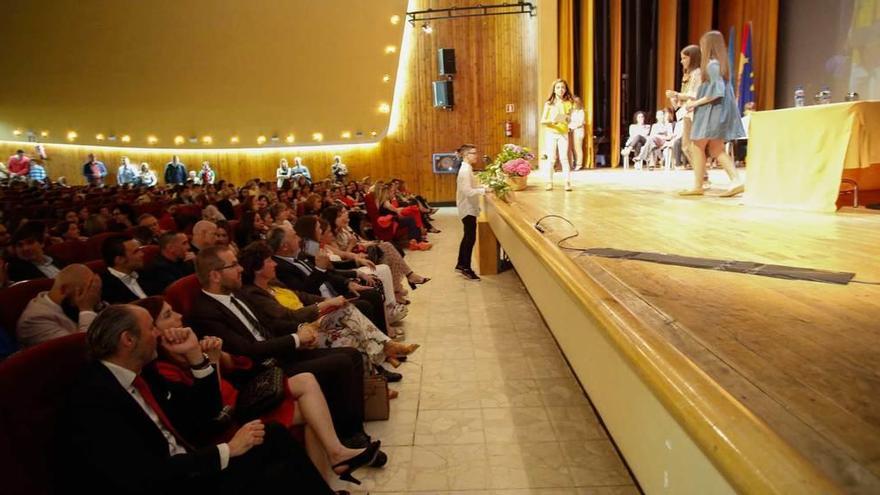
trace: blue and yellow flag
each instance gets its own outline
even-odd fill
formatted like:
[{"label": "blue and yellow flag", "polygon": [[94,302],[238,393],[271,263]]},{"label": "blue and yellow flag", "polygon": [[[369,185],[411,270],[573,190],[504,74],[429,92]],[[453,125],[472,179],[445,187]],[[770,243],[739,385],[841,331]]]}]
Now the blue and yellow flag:
[{"label": "blue and yellow flag", "polygon": [[742,38],[738,74],[738,105],[741,115],[747,102],[754,101],[755,95],[755,75],[753,71],[752,59],[751,22],[745,24]]}]

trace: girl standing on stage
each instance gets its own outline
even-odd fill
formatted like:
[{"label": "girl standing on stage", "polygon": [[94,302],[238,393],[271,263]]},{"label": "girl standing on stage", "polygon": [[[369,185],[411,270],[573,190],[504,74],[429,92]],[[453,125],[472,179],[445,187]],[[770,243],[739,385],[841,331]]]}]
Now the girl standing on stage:
[{"label": "girl standing on stage", "polygon": [[581,170],[584,166],[584,149],[585,127],[585,111],[583,101],[580,97],[575,96],[573,99],[573,105],[569,125],[571,132],[575,162],[575,170]]},{"label": "girl standing on stage", "polygon": [[681,143],[682,151],[687,158],[689,163],[693,162],[691,150],[691,133],[693,125],[693,111],[688,111],[685,106],[687,102],[696,99],[701,81],[701,51],[697,45],[687,45],[680,53],[680,61],[683,69],[683,73],[680,93],[667,89],[666,94],[676,111],[676,119],[682,122],[683,129]]},{"label": "girl standing on stage", "polygon": [[702,36],[700,41],[701,57],[701,83],[696,99],[688,101],[684,106],[688,111],[695,109],[691,138],[693,143],[692,150],[692,163],[694,175],[694,188],[679,192],[683,196],[703,195],[703,180],[707,154],[716,159],[726,171],[731,181],[731,187],[720,196],[731,197],[743,192],[744,187],[738,175],[731,157],[725,151],[725,142],[745,136],[730,79],[730,71],[726,47],[722,34],[718,31],[710,31]]},{"label": "girl standing on stage", "polygon": [[569,122],[573,105],[573,99],[567,83],[561,79],[557,79],[553,84],[551,94],[544,106],[541,121],[545,131],[545,137],[544,141],[549,180],[545,190],[552,190],[555,163],[558,156],[561,163],[566,191],[571,191],[570,178],[569,141]]}]

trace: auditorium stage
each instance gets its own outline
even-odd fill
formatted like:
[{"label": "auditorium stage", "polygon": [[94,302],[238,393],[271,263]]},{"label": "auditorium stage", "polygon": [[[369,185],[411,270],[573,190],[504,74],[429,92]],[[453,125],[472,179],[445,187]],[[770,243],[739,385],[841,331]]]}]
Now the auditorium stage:
[{"label": "auditorium stage", "polygon": [[[566,245],[588,248],[610,248],[853,272],[857,281],[880,282],[880,215],[863,210],[821,214],[744,207],[739,198],[678,198],[673,192],[691,184],[690,172],[600,170],[574,172],[575,191],[563,192],[558,173],[556,190],[547,193],[534,175],[527,191],[517,192],[509,203],[487,198],[486,217],[632,469],[646,492],[724,493],[731,490],[754,493],[826,493],[838,490],[850,493],[880,493],[880,286],[855,283],[845,285],[777,279],[761,276],[589,256],[559,249],[555,242],[573,231],[562,219],[544,219],[545,235],[533,229],[536,220],[547,214],[563,215],[581,232]],[[712,179],[719,193],[727,182],[722,172],[712,170]]]}]

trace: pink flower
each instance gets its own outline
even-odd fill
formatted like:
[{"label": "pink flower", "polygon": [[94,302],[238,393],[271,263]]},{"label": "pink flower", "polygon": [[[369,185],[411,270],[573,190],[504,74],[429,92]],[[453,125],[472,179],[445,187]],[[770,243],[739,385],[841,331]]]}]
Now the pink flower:
[{"label": "pink flower", "polygon": [[524,177],[529,175],[531,171],[531,164],[523,158],[517,158],[507,162],[502,165],[502,169],[507,175]]}]

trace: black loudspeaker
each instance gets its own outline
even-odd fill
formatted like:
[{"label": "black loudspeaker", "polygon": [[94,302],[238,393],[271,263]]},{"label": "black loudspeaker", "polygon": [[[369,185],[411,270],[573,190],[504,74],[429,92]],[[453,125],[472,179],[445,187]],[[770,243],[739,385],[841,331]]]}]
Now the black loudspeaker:
[{"label": "black loudspeaker", "polygon": [[439,81],[433,81],[433,87],[434,101],[433,106],[440,108],[452,108],[454,105],[454,100],[453,85],[452,81],[446,80]]},{"label": "black loudspeaker", "polygon": [[444,48],[440,48],[438,51],[438,71],[440,75],[454,75],[456,72],[455,57],[455,53],[454,49]]}]

